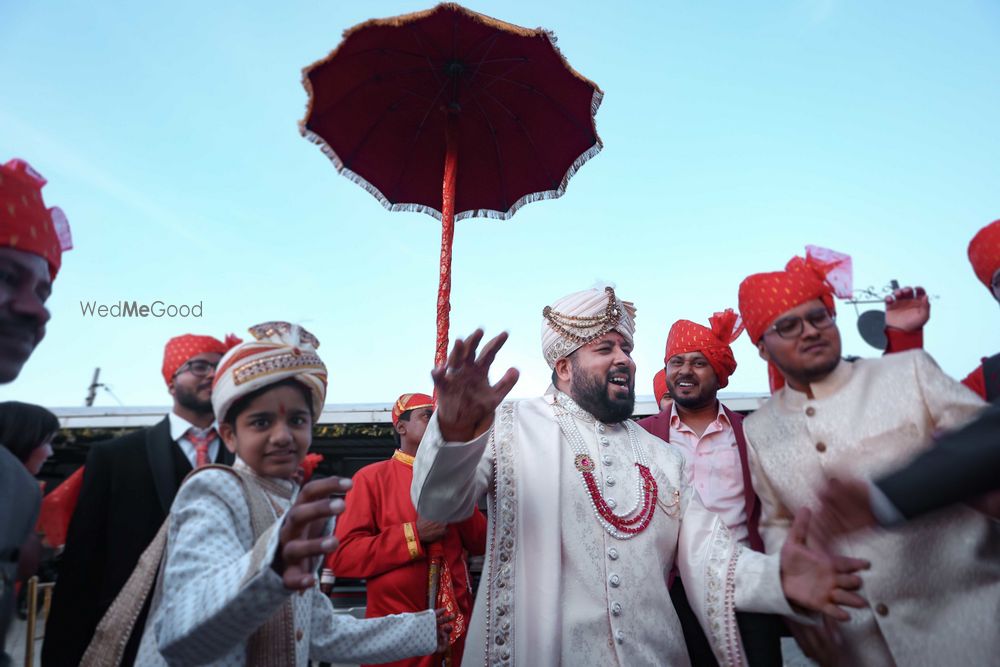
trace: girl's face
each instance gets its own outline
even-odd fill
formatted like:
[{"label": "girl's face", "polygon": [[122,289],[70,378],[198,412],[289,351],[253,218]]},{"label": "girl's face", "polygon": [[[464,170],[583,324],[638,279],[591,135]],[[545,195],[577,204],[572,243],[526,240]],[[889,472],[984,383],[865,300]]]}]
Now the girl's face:
[{"label": "girl's face", "polygon": [[25,462],[25,466],[33,476],[38,474],[44,463],[53,453],[51,443],[56,433],[52,433],[37,446],[32,450]]},{"label": "girl's face", "polygon": [[312,431],[312,416],[303,392],[295,387],[285,385],[277,387],[258,396],[237,416],[234,428],[225,422],[219,425],[220,434],[228,449],[236,454],[260,476],[290,479],[294,477],[311,443]]}]

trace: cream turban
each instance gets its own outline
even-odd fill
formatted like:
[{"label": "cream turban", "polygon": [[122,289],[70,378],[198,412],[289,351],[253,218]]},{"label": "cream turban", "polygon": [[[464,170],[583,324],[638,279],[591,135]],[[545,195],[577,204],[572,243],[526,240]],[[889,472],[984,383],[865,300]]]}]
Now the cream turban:
[{"label": "cream turban", "polygon": [[612,287],[608,286],[603,289],[595,288],[573,293],[544,308],[541,335],[543,353],[550,368],[555,368],[556,361],[612,330],[619,332],[631,345],[635,328],[635,308],[632,303],[618,299]]},{"label": "cream turban", "polygon": [[310,391],[313,414],[317,417],[321,414],[325,400],[327,384],[327,368],[315,352],[320,343],[313,335],[299,326],[283,322],[267,322],[250,328],[249,332],[256,340],[241,344],[229,350],[221,360],[216,371],[212,394],[212,404],[217,421],[223,422],[228,411],[238,399],[259,389],[291,378],[299,382]]}]

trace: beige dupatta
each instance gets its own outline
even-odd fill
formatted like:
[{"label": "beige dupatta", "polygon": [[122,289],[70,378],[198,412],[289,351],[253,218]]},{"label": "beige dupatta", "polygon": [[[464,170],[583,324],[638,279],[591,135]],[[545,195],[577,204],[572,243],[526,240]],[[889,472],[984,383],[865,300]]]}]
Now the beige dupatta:
[{"label": "beige dupatta", "polygon": [[[127,644],[135,629],[136,622],[155,584],[157,589],[154,599],[158,597],[161,573],[166,559],[166,546],[170,520],[169,514],[153,540],[141,556],[132,574],[101,620],[81,661],[81,667],[119,667]],[[291,599],[285,601],[276,613],[250,636],[247,649],[247,664],[257,667],[293,667],[295,663],[295,645]],[[240,482],[249,508],[254,544],[275,521],[272,507],[260,485],[267,482],[250,472],[221,465],[206,465],[186,475],[185,482],[195,474],[208,469],[224,470],[236,476]],[[276,485],[267,485],[272,492],[281,493],[282,489]]]}]

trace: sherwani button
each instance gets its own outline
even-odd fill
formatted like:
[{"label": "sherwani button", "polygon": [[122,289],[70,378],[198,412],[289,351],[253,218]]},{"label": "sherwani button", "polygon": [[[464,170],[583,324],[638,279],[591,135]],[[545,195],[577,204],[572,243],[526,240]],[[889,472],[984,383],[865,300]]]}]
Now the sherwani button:
[{"label": "sherwani button", "polygon": [[887,616],[889,612],[889,608],[883,603],[876,604],[875,610],[878,615],[883,616]]},{"label": "sherwani button", "polygon": [[603,433],[605,432],[606,428],[606,426],[602,423],[598,423],[597,428],[598,432]]},{"label": "sherwani button", "polygon": [[826,451],[827,448],[824,442],[818,442],[815,447],[818,452],[822,453]]},{"label": "sherwani button", "polygon": [[616,509],[615,508],[617,504],[614,498],[608,498],[606,501],[607,505],[612,509]]},{"label": "sherwani button", "polygon": [[301,641],[303,638],[304,634],[302,630],[303,629],[298,629],[296,632],[295,636],[297,641]]},{"label": "sherwani button", "polygon": [[609,446],[610,442],[608,438],[602,436],[600,439],[600,443],[605,446]]},{"label": "sherwani button", "polygon": [[605,454],[602,458],[602,462],[606,465],[610,466],[612,464],[612,460],[611,456]]},{"label": "sherwani button", "polygon": [[619,553],[615,547],[610,547],[607,552],[609,559],[613,560],[617,560],[619,556]]},{"label": "sherwani button", "polygon": [[617,617],[621,615],[622,611],[622,606],[620,603],[616,602],[612,604],[611,611],[613,615]]},{"label": "sherwani button", "polygon": [[619,630],[615,632],[615,638],[618,644],[622,644],[624,641],[624,635],[623,631]]},{"label": "sherwani button", "polygon": [[614,486],[615,484],[615,479],[612,477],[608,477],[606,480],[606,485],[610,486]]},{"label": "sherwani button", "polygon": [[609,578],[609,582],[612,587],[618,587],[620,584],[620,577],[616,574],[612,574]]},{"label": "sherwani button", "polygon": [[805,412],[806,416],[813,417],[816,413],[816,411],[814,407],[810,406],[806,408]]}]

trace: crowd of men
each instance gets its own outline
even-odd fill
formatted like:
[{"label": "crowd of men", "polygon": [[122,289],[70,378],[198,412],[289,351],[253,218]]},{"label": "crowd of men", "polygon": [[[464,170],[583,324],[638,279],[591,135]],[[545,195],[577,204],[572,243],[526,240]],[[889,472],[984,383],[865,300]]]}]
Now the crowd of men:
[{"label": "crowd of men", "polygon": [[[335,538],[309,547],[325,554],[323,575],[307,585],[325,591],[334,576],[366,579],[368,617],[443,608],[448,625],[436,652],[393,664],[587,665],[782,665],[781,636],[792,634],[806,653],[823,665],[988,665],[1000,654],[1000,505],[997,494],[1000,412],[986,402],[1000,399],[1000,354],[989,357],[961,383],[945,375],[921,345],[930,310],[922,289],[899,289],[886,301],[888,352],[878,359],[843,359],[834,298],[847,296],[849,257],[812,247],[778,271],[750,274],[739,287],[739,312],[723,309],[703,324],[679,319],[667,331],[663,368],[654,381],[660,412],[635,423],[634,306],[609,287],[570,293],[542,309],[541,349],[553,377],[545,396],[523,401],[504,401],[518,379],[513,368],[492,384],[488,375],[507,334],[485,342],[482,330],[455,341],[446,363],[431,372],[435,393],[404,392],[391,409],[397,452],[355,474],[343,504],[335,504]],[[241,462],[219,435],[220,383],[241,382],[220,374],[220,361],[235,356],[239,338],[184,334],[166,342],[162,371],[173,409],[159,424],[91,447],[61,560],[42,652],[43,665],[80,665],[101,623],[135,573],[192,470]],[[0,168],[0,382],[12,382],[42,337],[50,315],[44,306],[70,240],[64,217],[42,203],[43,179],[21,160]],[[0,446],[0,558],[3,569],[0,631],[5,632],[21,549],[34,527],[41,493],[23,462]],[[731,345],[745,330],[768,365],[773,396],[747,418],[725,406],[717,397],[738,367]],[[977,233],[968,250],[975,273],[1000,303],[1000,220]],[[151,603],[145,601],[117,660],[132,665],[152,634],[142,632]],[[467,559],[485,555],[482,583],[474,594]],[[303,651],[290,651],[285,664],[302,664]],[[287,525],[296,511],[276,512]],[[280,349],[299,356],[301,345]]]}]

